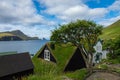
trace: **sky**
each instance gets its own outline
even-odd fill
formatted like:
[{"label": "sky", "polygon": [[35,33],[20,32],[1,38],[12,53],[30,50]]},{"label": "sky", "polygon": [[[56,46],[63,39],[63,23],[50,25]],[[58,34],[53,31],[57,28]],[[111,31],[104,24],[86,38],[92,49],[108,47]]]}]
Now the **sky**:
[{"label": "sky", "polygon": [[19,30],[32,37],[35,36],[41,38],[45,37],[43,38],[49,39],[51,35],[51,31],[52,31],[60,24],[66,24],[72,21],[74,21],[78,19],[83,19],[95,21],[98,24],[104,25],[104,27],[105,27],[111,24],[120,19],[120,0],[0,0],[0,32],[6,31]]}]

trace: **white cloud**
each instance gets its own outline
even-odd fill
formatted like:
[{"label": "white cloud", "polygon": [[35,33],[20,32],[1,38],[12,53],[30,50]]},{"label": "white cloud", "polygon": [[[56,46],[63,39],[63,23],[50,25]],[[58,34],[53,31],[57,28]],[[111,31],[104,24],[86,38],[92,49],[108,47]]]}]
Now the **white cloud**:
[{"label": "white cloud", "polygon": [[88,7],[88,6],[83,3],[82,0],[75,0],[77,1],[71,0],[63,0],[65,1],[59,0],[39,0],[41,4],[46,6],[47,8],[44,12],[48,13],[49,14],[54,15],[60,19],[65,21],[69,21],[79,19],[95,19],[104,17],[104,15],[108,12],[107,9],[103,8],[93,8],[93,9]]},{"label": "white cloud", "polygon": [[[119,14],[120,12],[120,0],[116,0],[113,4],[105,8],[90,8],[82,2],[84,1],[82,0],[75,0],[77,1],[71,0],[72,1],[67,0],[61,1],[63,0],[39,0],[41,4],[45,5],[47,8],[44,12],[48,13],[49,14],[54,15],[65,22],[62,23],[64,23],[78,19],[87,19],[99,21],[97,23],[107,26],[111,24],[119,19],[120,19],[119,15],[116,17],[112,17],[112,16],[108,18],[105,16],[107,15],[112,11],[118,11]],[[97,0],[97,1],[99,4],[100,0]],[[85,0],[88,1],[90,0]],[[96,0],[92,0],[95,1],[96,1]]]},{"label": "white cloud", "polygon": [[116,12],[114,13],[116,13],[115,17],[104,18],[100,21],[98,23],[103,25],[106,26],[110,25],[117,21],[118,20],[120,20],[120,14],[119,16],[120,12],[120,0],[116,0],[113,4],[106,8],[109,12],[109,14],[112,10],[113,12],[112,13]]},{"label": "white cloud", "polygon": [[120,11],[120,0],[116,0],[112,5],[107,8],[110,10],[115,11],[117,11],[115,10]]},{"label": "white cloud", "polygon": [[39,1],[41,4],[46,6],[48,8],[44,11],[50,14],[60,14],[65,10],[71,7],[72,6],[78,5],[81,4],[82,5],[80,0],[75,0],[77,1],[71,0],[63,0],[65,1],[61,0],[39,0]]},{"label": "white cloud", "polygon": [[94,17],[93,20],[95,18],[99,18],[104,17],[106,13],[108,13],[107,9],[103,8],[93,8],[95,9],[90,9],[88,14],[90,15],[88,16]]},{"label": "white cloud", "polygon": [[101,21],[97,23],[104,25],[105,27],[110,25],[119,20],[120,20],[120,16],[115,17],[106,19],[104,19]]},{"label": "white cloud", "polygon": [[2,0],[0,3],[0,12],[1,10],[0,15],[1,19],[0,17],[0,23],[4,23],[17,24],[39,24],[44,23],[44,21],[43,16],[36,14],[36,9],[35,9],[33,4],[31,0],[25,0],[27,1],[21,0]]},{"label": "white cloud", "polygon": [[[81,16],[81,18],[85,17],[86,15],[83,13],[88,12],[88,7],[84,5],[85,6],[76,5],[78,6],[73,6],[69,8],[65,11],[63,13],[61,17],[64,16],[66,16],[66,18],[70,19],[75,18],[73,19],[78,18]],[[62,19],[63,18],[61,18],[61,19]]]},{"label": "white cloud", "polygon": [[69,10],[63,11],[65,12],[61,15],[63,16],[58,16],[62,19],[72,20],[81,19],[95,19],[104,17],[104,16],[107,12],[108,11],[104,8],[99,8],[91,9],[84,5],[85,6],[83,6],[77,5],[79,6],[74,6],[74,7],[67,9]]}]

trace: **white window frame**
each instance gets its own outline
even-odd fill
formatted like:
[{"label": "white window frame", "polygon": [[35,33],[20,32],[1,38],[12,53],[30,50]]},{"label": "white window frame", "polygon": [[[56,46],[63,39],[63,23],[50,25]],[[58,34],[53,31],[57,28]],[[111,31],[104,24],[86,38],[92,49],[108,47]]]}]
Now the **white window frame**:
[{"label": "white window frame", "polygon": [[46,49],[44,51],[44,60],[49,61],[50,61],[50,51]]}]

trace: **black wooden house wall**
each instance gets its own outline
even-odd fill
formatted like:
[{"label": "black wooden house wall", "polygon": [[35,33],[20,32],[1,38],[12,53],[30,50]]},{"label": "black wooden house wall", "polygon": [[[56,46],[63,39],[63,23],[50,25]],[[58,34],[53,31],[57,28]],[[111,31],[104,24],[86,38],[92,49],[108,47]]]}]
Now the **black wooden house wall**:
[{"label": "black wooden house wall", "polygon": [[85,68],[86,67],[85,62],[79,49],[77,48],[75,52],[69,61],[64,70],[65,72],[68,71],[74,71],[78,69]]}]

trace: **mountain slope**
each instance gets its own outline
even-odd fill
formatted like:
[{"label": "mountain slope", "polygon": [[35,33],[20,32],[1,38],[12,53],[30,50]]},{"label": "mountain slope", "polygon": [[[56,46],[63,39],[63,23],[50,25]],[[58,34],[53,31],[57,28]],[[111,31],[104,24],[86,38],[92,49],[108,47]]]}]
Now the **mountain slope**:
[{"label": "mountain slope", "polygon": [[99,37],[105,40],[106,38],[106,40],[111,39],[113,39],[120,35],[120,20],[117,21],[109,26],[103,29],[103,34]]},{"label": "mountain slope", "polygon": [[1,33],[0,34],[0,41],[11,41],[16,40],[14,41],[18,40],[22,40],[23,39],[13,34],[9,33],[3,33],[5,32]]},{"label": "mountain slope", "polygon": [[0,38],[6,36],[15,36],[13,34],[7,33],[0,33]]},{"label": "mountain slope", "polygon": [[7,41],[8,39],[8,41],[13,40],[35,40],[40,38],[36,37],[30,37],[26,35],[22,32],[19,30],[15,30],[13,31],[1,32],[0,35],[0,40],[5,41],[3,40]]},{"label": "mountain slope", "polygon": [[23,39],[24,40],[31,39],[31,37],[29,37],[19,30],[16,30],[12,31],[7,33],[9,33],[17,36]]}]

